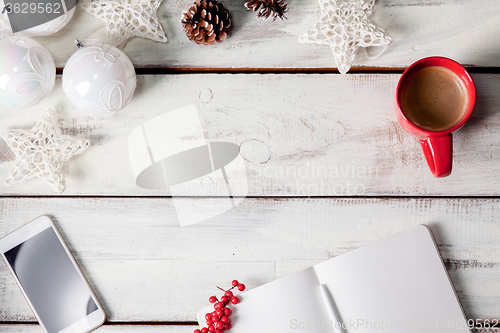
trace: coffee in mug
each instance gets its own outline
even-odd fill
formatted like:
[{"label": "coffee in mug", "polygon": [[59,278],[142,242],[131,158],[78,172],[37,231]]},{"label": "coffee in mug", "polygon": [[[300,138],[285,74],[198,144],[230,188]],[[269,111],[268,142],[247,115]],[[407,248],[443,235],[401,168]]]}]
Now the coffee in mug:
[{"label": "coffee in mug", "polygon": [[458,75],[449,69],[441,66],[431,66],[422,68],[413,74],[408,83],[404,88],[401,94],[401,107],[408,120],[423,129],[431,131],[442,131],[451,128],[460,122],[463,118],[466,112],[468,103],[466,89],[463,82]]},{"label": "coffee in mug", "polygon": [[408,67],[400,78],[396,91],[395,108],[398,121],[407,132],[419,139],[425,157],[432,174],[436,177],[445,177],[451,174],[452,168],[453,149],[452,132],[463,126],[471,115],[474,108],[476,97],[476,90],[472,78],[465,68],[453,60],[442,57],[429,57],[417,61]]}]

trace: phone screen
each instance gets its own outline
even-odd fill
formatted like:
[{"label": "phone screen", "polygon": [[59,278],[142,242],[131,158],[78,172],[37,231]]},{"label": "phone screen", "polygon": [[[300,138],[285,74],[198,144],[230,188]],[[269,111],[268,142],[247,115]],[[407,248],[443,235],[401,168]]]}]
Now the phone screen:
[{"label": "phone screen", "polygon": [[90,294],[88,286],[81,277],[76,269],[53,228],[50,227],[4,253],[7,260],[43,324],[49,333],[57,333],[97,310],[97,306]]}]

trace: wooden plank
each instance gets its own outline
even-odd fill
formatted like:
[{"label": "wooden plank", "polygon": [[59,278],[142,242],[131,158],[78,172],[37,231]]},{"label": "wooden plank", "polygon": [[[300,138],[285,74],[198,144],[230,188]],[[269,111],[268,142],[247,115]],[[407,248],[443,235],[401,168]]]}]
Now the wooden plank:
[{"label": "wooden plank", "polygon": [[[216,285],[223,285],[235,278],[245,282],[250,289],[423,222],[431,227],[468,318],[475,319],[497,319],[500,312],[500,228],[497,217],[500,206],[500,200],[492,199],[247,199],[236,208],[224,214],[194,226],[180,228],[171,199],[149,198],[35,198],[9,199],[0,199],[0,236],[8,233],[38,215],[49,214],[53,217],[105,308],[111,322],[151,322],[194,321],[197,310],[207,303],[206,297],[214,293]],[[33,315],[4,265],[0,265],[0,321],[34,321]],[[219,204],[219,199],[185,199],[195,211]]]},{"label": "wooden plank", "polygon": [[[103,325],[94,332],[105,333],[117,332],[126,333],[143,333],[141,332],[150,333],[185,333],[192,332],[195,328],[195,326],[178,325]],[[29,325],[18,324],[0,325],[0,332],[10,333],[21,332],[30,333],[43,332],[43,331],[38,324],[27,324]],[[487,333],[482,331],[481,333]]]},{"label": "wooden plank", "polygon": [[[358,195],[459,196],[500,195],[500,178],[498,162],[500,154],[500,139],[497,133],[500,123],[497,111],[500,107],[500,75],[478,74],[473,76],[477,86],[478,98],[476,109],[468,124],[454,135],[454,170],[450,177],[438,180],[431,175],[417,140],[407,134],[397,122],[394,112],[394,95],[399,75],[273,75],[198,75],[139,76],[136,94],[129,105],[113,117],[88,117],[74,108],[63,94],[59,77],[53,92],[39,107],[21,112],[16,112],[0,108],[1,128],[31,128],[49,105],[56,105],[60,111],[60,124],[64,133],[90,139],[93,144],[87,151],[68,162],[66,170],[67,188],[65,195],[132,195],[159,196],[170,195],[170,189],[150,190],[137,187],[132,172],[128,148],[128,137],[131,131],[148,120],[172,110],[192,104],[197,106],[206,138],[211,142],[232,142],[243,147],[249,143],[251,147],[244,150],[248,192],[235,190],[234,196],[354,196]],[[9,189],[0,181],[0,192],[4,195],[51,195],[50,187],[40,180],[33,179]],[[5,179],[12,168],[13,155],[0,139],[0,179]],[[176,195],[207,196],[211,193],[192,189]],[[212,180],[218,186],[222,185],[216,180]]]},{"label": "wooden plank", "polygon": [[[130,333],[142,332],[147,333],[167,332],[170,333],[184,333],[191,332],[196,327],[192,326],[177,326],[155,325],[105,325],[96,330],[96,332],[103,333],[113,332]],[[30,325],[14,324],[12,325],[0,325],[0,329],[2,332],[9,333],[22,332],[29,333],[42,332],[41,328],[37,325]],[[500,328],[492,328],[488,329],[484,328],[485,329],[475,329],[471,331],[474,333],[500,333]]]},{"label": "wooden plank", "polygon": [[[211,47],[197,45],[187,39],[179,23],[182,11],[188,8],[190,2],[164,1],[159,11],[159,17],[169,39],[168,43],[164,44],[136,38],[130,41],[124,50],[131,58],[137,67],[148,68],[165,67],[169,68],[212,69],[258,68],[262,69],[325,68],[336,67],[332,52],[328,46],[298,43],[298,37],[312,27],[320,17],[320,9],[317,0],[303,0],[289,3],[288,21],[277,22],[257,20],[254,12],[247,12],[241,1],[225,3],[232,16],[234,28],[229,38],[222,44]],[[473,66],[500,66],[500,59],[497,51],[500,47],[500,3],[495,0],[466,0],[462,1],[448,0],[379,0],[375,5],[372,21],[387,31],[394,41],[391,47],[376,60],[367,59],[363,52],[358,52],[355,64],[359,66],[394,67],[405,67],[420,58],[431,55],[441,55],[451,57],[462,63]],[[57,34],[39,39],[54,55],[57,67],[63,67],[70,56],[75,50],[73,40],[105,37],[104,23],[79,8],[67,27]]]}]

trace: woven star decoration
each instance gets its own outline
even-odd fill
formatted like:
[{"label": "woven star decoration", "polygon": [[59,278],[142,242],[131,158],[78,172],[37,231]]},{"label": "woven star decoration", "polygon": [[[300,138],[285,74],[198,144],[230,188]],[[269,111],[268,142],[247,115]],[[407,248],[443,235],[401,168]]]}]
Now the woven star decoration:
[{"label": "woven star decoration", "polygon": [[371,16],[375,0],[363,1],[319,0],[322,14],[318,22],[306,33],[298,37],[300,43],[310,43],[325,44],[330,46],[334,55],[337,67],[341,74],[347,74],[354,61],[356,52],[359,47],[381,46],[386,47],[392,42],[392,39],[386,32],[369,21],[367,17]]},{"label": "woven star decoration", "polygon": [[90,145],[90,141],[82,139],[76,139],[70,136],[62,135],[59,127],[57,123],[58,119],[57,111],[54,107],[50,107],[36,124],[31,131],[19,130],[6,130],[2,131],[1,135],[15,155],[15,163],[5,183],[8,186],[12,186],[17,183],[36,177],[43,179],[50,185],[55,192],[61,193],[66,189],[65,179],[63,174],[65,163],[68,159],[85,151]]},{"label": "woven star decoration", "polygon": [[163,0],[82,0],[81,5],[84,10],[105,22],[107,30],[108,38],[110,39],[109,43],[117,46],[123,43],[130,38],[135,36],[152,40],[158,42],[167,42],[167,38],[157,16],[157,12],[160,5]]}]

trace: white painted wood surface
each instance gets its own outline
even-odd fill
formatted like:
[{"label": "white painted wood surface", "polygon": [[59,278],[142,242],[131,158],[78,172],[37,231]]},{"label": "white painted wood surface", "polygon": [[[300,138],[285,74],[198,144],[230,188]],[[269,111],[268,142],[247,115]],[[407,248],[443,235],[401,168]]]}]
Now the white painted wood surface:
[{"label": "white painted wood surface", "polygon": [[[153,325],[104,325],[94,332],[105,333],[117,332],[126,333],[165,333],[190,333],[194,330],[195,326],[175,326]],[[15,325],[4,325],[2,328],[2,332],[9,333],[21,332],[28,333],[42,333],[42,329],[37,325],[32,324],[28,325],[19,324]],[[485,329],[476,329],[471,332],[476,333],[496,333],[500,332],[500,329],[492,328],[488,329],[484,328]]]},{"label": "white painted wood surface", "polygon": [[[468,318],[477,319],[500,319],[500,253],[498,213],[500,209],[499,199],[248,199],[231,211],[195,226],[180,228],[171,199],[155,198],[0,198],[0,235],[12,231],[38,215],[47,214],[52,216],[105,308],[110,322],[194,321],[198,309],[207,304],[207,297],[216,292],[215,286],[235,278],[253,288],[288,274],[310,266],[418,224],[426,224],[431,227]],[[0,265],[0,321],[34,321],[33,315],[4,265]],[[218,204],[218,199],[184,199],[189,201],[193,210],[202,210]]]},{"label": "white painted wood surface", "polygon": [[[178,325],[172,325],[168,326],[164,325],[104,325],[94,332],[105,333],[117,332],[126,333],[191,333],[195,328],[195,326]],[[42,329],[37,324],[29,324],[25,325],[21,324],[15,324],[13,325],[5,325],[0,328],[2,332],[9,333],[21,332],[28,333],[43,333]],[[483,330],[479,333],[491,333]],[[496,333],[499,331],[490,331],[492,333]]]},{"label": "white painted wood surface", "polygon": [[[69,103],[62,90],[59,78],[53,92],[39,107],[21,112],[0,108],[0,128],[31,128],[50,104],[59,108],[60,124],[64,133],[92,140],[92,145],[87,151],[68,162],[66,172],[67,186],[66,195],[170,195],[170,189],[150,190],[137,188],[132,172],[128,148],[128,135],[146,121],[164,113],[191,104],[197,105],[207,141],[216,142],[230,142],[239,145],[258,140],[263,154],[271,158],[263,164],[258,154],[248,155],[254,161],[245,160],[250,196],[325,196],[380,195],[439,196],[496,195],[500,193],[498,159],[500,155],[500,138],[498,134],[500,123],[500,76],[493,74],[473,74],[477,86],[478,98],[476,108],[469,122],[454,136],[454,168],[451,177],[436,179],[431,175],[417,140],[407,134],[397,122],[393,106],[398,74],[336,75],[290,75],[286,74],[272,75],[238,75],[198,74],[183,75],[139,76],[136,94],[129,105],[113,117],[89,117],[79,112]],[[0,192],[4,195],[51,195],[51,189],[41,180],[34,179],[10,188],[0,181]],[[12,168],[12,154],[0,138],[0,179],[5,179]],[[189,196],[206,196],[207,192],[191,190],[182,194]],[[201,100],[207,93],[213,97],[206,103]],[[242,191],[232,195],[246,196]]]},{"label": "white painted wood surface", "polygon": [[[96,330],[95,332],[104,333],[118,332],[125,333],[172,333],[190,333],[196,328],[193,326],[181,326],[173,325],[169,326],[161,325],[105,325]],[[43,331],[38,325],[34,324],[22,325],[24,324],[15,324],[13,325],[6,325],[1,327],[1,331],[7,333],[23,332],[26,333],[42,333]],[[489,333],[491,332],[485,331],[481,331],[481,333]],[[498,333],[495,330],[494,333]]]},{"label": "white painted wood surface", "polygon": [[[297,37],[313,26],[321,15],[318,0],[289,1],[288,20],[275,22],[258,20],[254,12],[247,12],[242,1],[227,1],[223,3],[231,13],[234,28],[228,39],[222,44],[212,47],[200,46],[188,40],[181,28],[180,19],[182,11],[188,8],[190,2],[164,0],[159,10],[159,17],[169,39],[168,43],[164,44],[136,38],[130,41],[124,50],[129,55],[136,66],[151,68],[161,67],[174,68],[218,68],[231,69],[252,68],[283,69],[300,68],[327,68],[336,66],[329,46],[300,44]],[[474,66],[500,66],[498,51],[500,47],[500,3],[496,0],[377,0],[371,20],[389,33],[394,41],[391,47],[376,60],[367,59],[363,52],[358,52],[355,66],[384,67],[405,67],[420,58],[431,55],[441,55],[453,58],[461,63]],[[105,37],[104,23],[88,14],[78,7],[73,19],[66,28],[54,35],[39,39],[54,55],[57,67],[63,67],[69,57],[75,50],[73,40],[78,39]]]},{"label": "white painted wood surface", "polygon": [[[139,76],[136,94],[128,108],[110,118],[88,117],[71,106],[62,92],[60,77],[52,94],[37,108],[19,112],[0,108],[0,128],[31,128],[49,104],[59,108],[63,133],[90,139],[94,146],[66,164],[67,197],[40,197],[53,194],[45,183],[35,179],[8,189],[3,183],[12,165],[12,154],[0,138],[0,237],[39,215],[52,215],[107,311],[111,324],[100,328],[98,332],[192,332],[193,326],[164,324],[194,321],[197,311],[224,281],[238,278],[252,288],[420,223],[430,224],[468,319],[500,319],[500,227],[499,221],[500,200],[473,197],[500,195],[499,176],[500,74],[473,74],[478,90],[478,105],[469,123],[455,135],[454,170],[450,178],[436,179],[431,176],[417,141],[404,132],[394,117],[393,103],[398,74],[337,75],[299,74],[302,70],[329,70],[336,66],[331,51],[327,46],[299,44],[297,38],[315,23],[320,14],[317,0],[289,0],[289,19],[282,22],[260,21],[238,1],[223,3],[231,11],[235,29],[225,43],[212,47],[199,46],[187,40],[178,21],[189,3],[165,0],[158,13],[170,41],[165,44],[134,38],[123,48],[137,68],[236,72],[296,70],[298,74],[236,75],[199,74]],[[212,142],[231,142],[242,146],[250,193],[232,193],[237,196],[251,196],[233,210],[195,226],[180,228],[175,210],[169,189],[145,190],[134,185],[127,147],[128,134],[142,123],[161,114],[191,104],[197,105],[206,138]],[[405,67],[420,58],[432,55],[448,56],[467,66],[491,67],[494,73],[500,65],[500,2],[496,0],[377,0],[371,20],[387,31],[395,41],[379,59],[369,60],[359,51],[353,69],[382,70]],[[4,265],[0,263],[0,332],[42,332],[37,324],[22,324],[36,320]],[[36,39],[49,49],[60,69],[75,50],[73,40],[105,36],[104,24],[78,8],[72,22],[56,35]],[[221,203],[219,199],[186,198],[194,213],[208,212]],[[349,197],[358,195],[395,197],[372,199],[322,199],[315,196]],[[464,199],[411,199],[402,196],[456,196]],[[205,192],[189,191],[184,196],[207,196]],[[481,333],[500,333],[499,328],[476,330]]]}]

